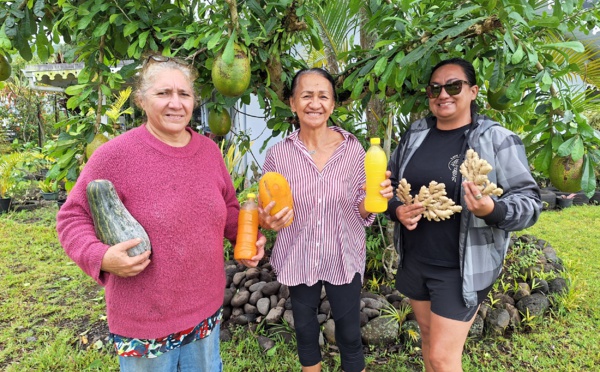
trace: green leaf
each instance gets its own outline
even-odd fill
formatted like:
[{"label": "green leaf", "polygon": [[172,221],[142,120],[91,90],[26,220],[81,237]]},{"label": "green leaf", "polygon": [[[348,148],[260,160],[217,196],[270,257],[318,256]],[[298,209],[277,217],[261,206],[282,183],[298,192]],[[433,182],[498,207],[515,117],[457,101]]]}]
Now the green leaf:
[{"label": "green leaf", "polygon": [[386,56],[383,56],[379,58],[374,67],[373,71],[376,76],[380,76],[386,67],[387,66],[387,62],[388,60]]},{"label": "green leaf", "polygon": [[574,144],[571,150],[571,156],[574,161],[577,161],[581,159],[584,155],[585,149],[584,144],[580,136],[576,136],[575,139]]},{"label": "green leaf", "polygon": [[111,23],[107,21],[103,23],[95,28],[93,33],[92,35],[97,38],[101,36],[106,34],[106,30],[107,31],[110,24]]},{"label": "green leaf", "polygon": [[570,49],[578,53],[584,53],[585,49],[584,45],[580,42],[576,41],[569,41],[567,42],[560,42],[556,43],[544,44],[540,45],[540,49]]},{"label": "green leaf", "polygon": [[576,145],[575,144],[578,138],[579,137],[572,137],[561,144],[557,150],[557,155],[561,157],[565,157],[570,155],[573,156],[572,153],[573,149]]},{"label": "green leaf", "polygon": [[123,34],[125,37],[130,35],[134,33],[139,29],[139,25],[137,21],[129,23],[124,27]]},{"label": "green leaf", "polygon": [[213,35],[212,35],[207,44],[207,48],[208,50],[212,50],[218,43],[221,38],[221,34],[222,34],[221,30],[219,30]]},{"label": "green leaf", "polygon": [[596,187],[596,178],[593,164],[590,160],[589,156],[585,156],[583,166],[583,173],[581,183],[582,189],[588,198],[592,197],[595,191]]},{"label": "green leaf", "polygon": [[227,64],[232,64],[234,60],[234,48],[236,36],[236,32],[234,31],[232,35],[229,39],[223,52],[222,56],[222,60]]}]

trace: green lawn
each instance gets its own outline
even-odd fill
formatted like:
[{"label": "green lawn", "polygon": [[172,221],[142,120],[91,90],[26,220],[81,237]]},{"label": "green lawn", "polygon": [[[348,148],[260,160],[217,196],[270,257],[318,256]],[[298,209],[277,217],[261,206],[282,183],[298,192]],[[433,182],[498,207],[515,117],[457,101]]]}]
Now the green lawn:
[{"label": "green lawn", "polygon": [[[0,215],[0,371],[117,371],[118,366],[111,348],[105,344],[106,323],[102,290],[65,256],[57,241],[54,226],[55,206],[40,210]],[[568,269],[568,277],[572,283],[571,291],[555,309],[551,316],[533,323],[533,329],[526,333],[513,333],[505,338],[489,338],[468,341],[464,359],[465,371],[572,371],[595,370],[600,363],[600,293],[600,207],[582,206],[558,211],[544,212],[538,224],[524,232],[546,240],[555,248]],[[263,332],[259,327],[256,331],[234,330],[231,342],[222,343],[222,354],[226,371],[299,371],[293,344],[280,341],[268,352],[260,351],[256,339]],[[419,350],[416,346],[395,351],[371,349],[367,356],[368,371],[414,371],[420,368]],[[340,371],[335,349],[324,349],[326,364],[323,371]]]}]

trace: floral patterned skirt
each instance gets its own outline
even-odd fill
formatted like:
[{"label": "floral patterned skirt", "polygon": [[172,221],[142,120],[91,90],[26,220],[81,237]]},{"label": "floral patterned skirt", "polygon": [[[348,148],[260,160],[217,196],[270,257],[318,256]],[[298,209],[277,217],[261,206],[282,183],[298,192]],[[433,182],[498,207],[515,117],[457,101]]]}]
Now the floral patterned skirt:
[{"label": "floral patterned skirt", "polygon": [[146,339],[130,338],[110,333],[114,345],[118,355],[124,357],[138,357],[155,358],[169,351],[190,343],[194,341],[208,337],[211,333],[213,329],[222,320],[222,306],[216,313],[204,320],[194,327],[156,339]]}]

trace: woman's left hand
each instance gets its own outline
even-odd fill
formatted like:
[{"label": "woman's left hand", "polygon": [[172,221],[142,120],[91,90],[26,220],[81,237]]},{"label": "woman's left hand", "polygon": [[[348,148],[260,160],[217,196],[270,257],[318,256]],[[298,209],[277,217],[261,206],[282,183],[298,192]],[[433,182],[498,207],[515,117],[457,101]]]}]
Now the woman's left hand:
[{"label": "woman's left hand", "polygon": [[251,259],[247,259],[239,260],[240,263],[247,267],[257,267],[258,264],[260,260],[264,257],[265,251],[264,252],[264,247],[267,241],[265,236],[261,236],[256,243],[257,249],[257,254],[253,257]]},{"label": "woman's left hand", "polygon": [[472,212],[475,216],[480,217],[485,217],[493,211],[494,207],[494,202],[489,195],[482,195],[481,192],[474,182],[470,181],[464,181],[463,184],[463,188],[465,192],[465,196],[464,199],[466,203],[468,210]]}]

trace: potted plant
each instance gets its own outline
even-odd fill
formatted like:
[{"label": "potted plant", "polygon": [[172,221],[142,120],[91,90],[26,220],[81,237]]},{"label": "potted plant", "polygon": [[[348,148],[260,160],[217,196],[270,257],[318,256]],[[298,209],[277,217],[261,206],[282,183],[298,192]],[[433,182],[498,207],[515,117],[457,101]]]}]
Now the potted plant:
[{"label": "potted plant", "polygon": [[42,198],[45,200],[56,200],[58,196],[58,181],[48,178],[45,179],[38,182],[38,186],[41,192]]},{"label": "potted plant", "polygon": [[17,166],[24,159],[24,155],[21,153],[13,153],[0,155],[0,213],[7,212],[9,209],[11,201],[10,191],[14,188],[18,181],[14,174]]},{"label": "potted plant", "polygon": [[557,206],[562,209],[569,207],[573,205],[573,201],[574,199],[577,194],[576,193],[572,193],[570,194],[565,194],[557,195]]}]

